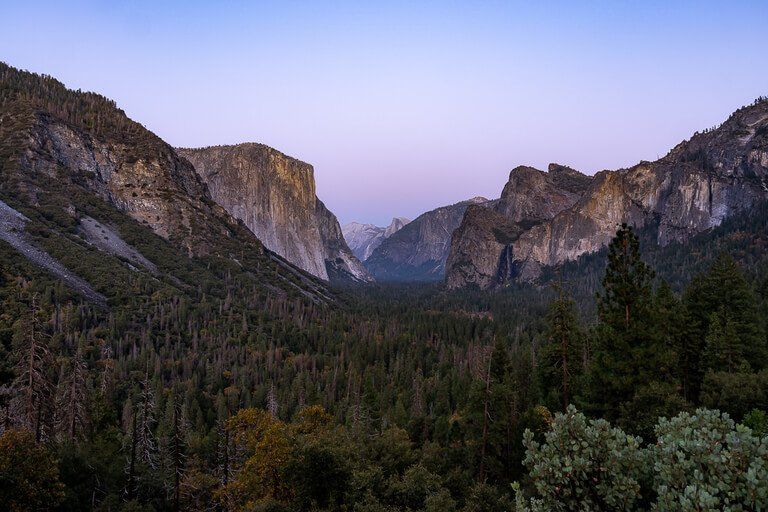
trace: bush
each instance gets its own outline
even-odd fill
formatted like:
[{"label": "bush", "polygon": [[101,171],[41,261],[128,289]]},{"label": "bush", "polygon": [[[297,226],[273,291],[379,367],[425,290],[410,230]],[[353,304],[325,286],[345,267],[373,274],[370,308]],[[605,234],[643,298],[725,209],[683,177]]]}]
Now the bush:
[{"label": "bush", "polygon": [[0,435],[0,510],[15,512],[54,509],[64,498],[64,487],[59,480],[58,464],[51,453],[44,447],[36,444],[33,435],[26,431],[9,430]]},{"label": "bush", "polygon": [[[639,448],[639,440],[625,434],[602,420],[589,421],[571,406],[566,413],[557,415],[542,444],[534,442],[532,433],[526,432],[526,460],[535,496],[527,501],[518,484],[514,484],[517,512],[533,512],[577,510],[605,511],[642,509],[640,482],[652,481],[653,491],[645,493],[646,504],[653,510],[675,511],[749,511],[764,510],[768,500],[768,437],[758,438],[748,426],[736,424],[726,413],[699,408],[694,415],[684,412],[671,419],[661,418],[656,426],[657,442],[646,449]],[[757,410],[746,417],[759,425],[765,418]]]},{"label": "bush", "polygon": [[768,438],[758,439],[746,426],[738,425],[725,413],[698,408],[694,416],[684,412],[670,420],[662,418],[657,427],[658,443],[651,448],[654,462],[655,484],[658,495],[656,509],[669,511],[712,510],[734,511],[741,510],[760,510],[768,501]]},{"label": "bush", "polygon": [[631,510],[640,496],[640,483],[643,466],[643,452],[640,447],[640,439],[626,434],[618,428],[612,428],[606,420],[589,420],[572,406],[563,414],[557,414],[542,445],[534,441],[532,432],[526,431],[524,437],[526,452],[524,463],[530,472],[530,478],[538,496],[533,510]]}]

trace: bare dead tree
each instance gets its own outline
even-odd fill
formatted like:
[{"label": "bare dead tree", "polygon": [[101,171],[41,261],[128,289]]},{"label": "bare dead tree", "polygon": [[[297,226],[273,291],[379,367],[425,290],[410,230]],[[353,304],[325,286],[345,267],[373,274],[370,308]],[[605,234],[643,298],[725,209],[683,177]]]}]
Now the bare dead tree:
[{"label": "bare dead tree", "polygon": [[278,416],[279,405],[277,400],[275,391],[274,384],[272,383],[268,392],[266,400],[267,402],[267,410],[269,411],[273,418],[277,418]]},{"label": "bare dead tree", "polygon": [[17,352],[16,377],[12,386],[14,396],[11,401],[10,407],[12,423],[19,427],[34,432],[36,441],[40,442],[51,434],[53,420],[53,385],[47,374],[53,360],[48,347],[50,335],[45,331],[36,294],[31,300],[28,312],[21,319],[21,333],[20,342]]},{"label": "bare dead tree", "polygon": [[83,436],[88,429],[88,392],[86,380],[87,376],[87,366],[79,347],[76,352],[70,360],[68,365],[63,365],[57,404],[56,427],[60,438],[66,438],[73,441]]}]

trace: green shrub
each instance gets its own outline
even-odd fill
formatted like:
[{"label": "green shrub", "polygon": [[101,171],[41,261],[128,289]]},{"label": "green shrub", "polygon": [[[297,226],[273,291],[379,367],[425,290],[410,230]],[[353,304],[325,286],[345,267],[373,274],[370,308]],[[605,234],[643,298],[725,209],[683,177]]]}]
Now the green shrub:
[{"label": "green shrub", "polygon": [[618,428],[613,428],[606,420],[589,420],[570,405],[565,413],[556,415],[549,431],[541,445],[534,440],[533,433],[527,430],[524,436],[524,443],[527,449],[524,463],[530,472],[530,478],[539,498],[532,503],[533,510],[632,510],[640,496],[640,483],[644,462],[639,438],[628,435]]},{"label": "green shrub", "polygon": [[725,413],[699,408],[694,415],[683,413],[670,420],[661,418],[657,427],[658,442],[651,450],[654,463],[654,482],[659,497],[654,509],[669,511],[706,510],[721,511],[764,510],[768,500],[768,436],[760,439],[752,434],[750,429],[742,425],[738,425]]}]

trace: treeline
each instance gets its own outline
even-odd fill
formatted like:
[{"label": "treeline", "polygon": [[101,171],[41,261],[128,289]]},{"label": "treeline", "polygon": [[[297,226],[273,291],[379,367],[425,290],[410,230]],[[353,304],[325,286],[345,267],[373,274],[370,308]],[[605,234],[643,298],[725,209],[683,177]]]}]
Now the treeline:
[{"label": "treeline", "polygon": [[[144,136],[149,133],[143,126],[129,119],[114,101],[96,93],[70,90],[53,77],[18,70],[0,61],[0,110],[10,109],[18,104],[24,104],[30,109],[48,112],[92,134],[97,138],[102,139],[113,137],[131,138],[137,136]],[[156,141],[161,141],[155,137]]]}]

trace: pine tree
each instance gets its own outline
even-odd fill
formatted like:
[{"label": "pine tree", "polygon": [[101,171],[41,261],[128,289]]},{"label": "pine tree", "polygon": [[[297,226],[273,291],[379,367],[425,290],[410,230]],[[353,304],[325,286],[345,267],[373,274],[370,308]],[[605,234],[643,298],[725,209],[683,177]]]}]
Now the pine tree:
[{"label": "pine tree", "polygon": [[80,346],[67,364],[61,368],[63,377],[60,381],[60,390],[57,411],[57,425],[60,436],[73,441],[84,435],[88,426],[89,407],[87,382],[86,382],[88,370],[87,365],[83,359]]},{"label": "pine tree", "polygon": [[716,371],[723,371],[730,373],[749,369],[749,365],[744,357],[746,350],[741,337],[739,337],[734,324],[730,319],[725,311],[721,309],[718,313],[713,313],[710,318],[708,331],[705,341],[706,345],[703,357],[703,366],[705,370]]},{"label": "pine tree", "polygon": [[[641,260],[638,240],[631,227],[624,223],[609,247],[608,264],[602,284],[604,290],[597,296],[599,319],[595,352],[589,375],[589,407],[609,420],[618,420],[631,430],[635,422],[633,401],[637,398],[647,408],[656,406],[647,402],[648,393],[644,389],[656,382],[672,383],[674,379],[670,372],[669,361],[673,360],[672,348],[667,345],[661,331],[655,325],[656,313],[654,306],[652,283],[654,272]],[[664,394],[653,393],[654,400],[665,399]],[[663,408],[666,404],[657,404]],[[670,392],[674,393],[675,385]]]},{"label": "pine tree", "polygon": [[267,409],[274,419],[278,417],[279,407],[274,386],[274,384],[270,382],[270,387],[267,396],[266,400],[267,404]]},{"label": "pine tree", "polygon": [[[757,298],[734,260],[727,254],[721,253],[708,271],[695,277],[686,289],[684,300],[686,309],[688,331],[681,351],[681,365],[691,376],[691,384],[687,394],[690,400],[697,401],[706,368],[717,371],[726,369],[709,366],[702,358],[705,352],[708,336],[715,344],[722,333],[717,333],[727,325],[734,344],[740,348],[744,360],[754,371],[765,367],[768,354],[765,336],[760,321]],[[720,323],[713,332],[709,332],[711,319],[717,319]]]},{"label": "pine tree", "polygon": [[481,381],[476,384],[474,397],[470,406],[478,450],[478,467],[477,478],[479,482],[501,482],[509,479],[511,459],[510,454],[514,430],[510,406],[512,399],[509,368],[510,360],[505,346],[501,339],[497,339],[494,344]]},{"label": "pine tree", "polygon": [[180,506],[181,483],[186,469],[187,433],[188,427],[184,417],[182,403],[174,392],[168,400],[168,410],[164,419],[165,434],[162,439],[161,447],[162,461],[166,480],[166,486],[172,505],[172,509],[177,512]]},{"label": "pine tree", "polygon": [[49,437],[53,426],[54,406],[54,387],[48,375],[53,359],[48,347],[50,336],[45,330],[38,298],[35,294],[31,299],[28,310],[19,323],[19,342],[17,351],[16,378],[13,383],[14,397],[11,403],[12,414],[15,424],[34,433],[35,440],[38,442]]},{"label": "pine tree", "polygon": [[597,295],[598,311],[600,322],[617,332],[629,332],[648,318],[651,306],[653,271],[640,259],[639,242],[631,227],[623,223],[609,246],[608,263],[602,285],[603,291]]},{"label": "pine tree", "polygon": [[538,370],[542,380],[541,384],[544,396],[553,402],[546,405],[562,408],[563,412],[571,402],[576,391],[576,383],[581,373],[582,368],[581,327],[579,323],[573,299],[567,295],[562,285],[557,285],[556,290],[559,296],[550,304],[547,316],[547,329],[545,333],[547,342],[541,350],[540,363]]}]

